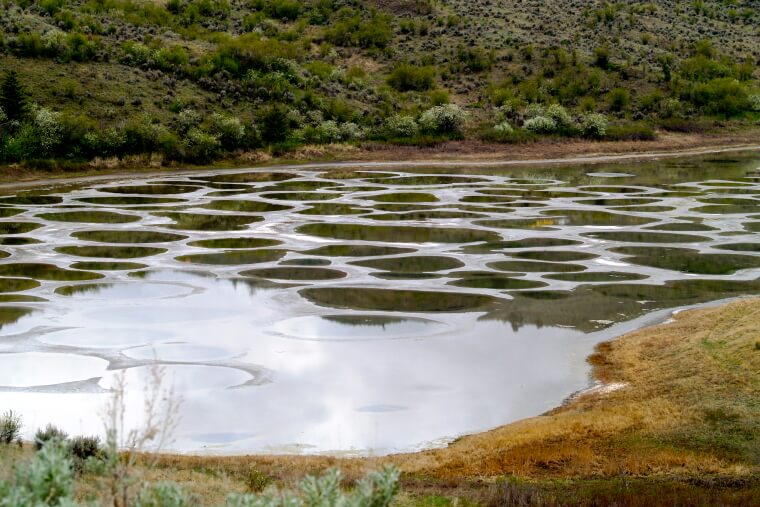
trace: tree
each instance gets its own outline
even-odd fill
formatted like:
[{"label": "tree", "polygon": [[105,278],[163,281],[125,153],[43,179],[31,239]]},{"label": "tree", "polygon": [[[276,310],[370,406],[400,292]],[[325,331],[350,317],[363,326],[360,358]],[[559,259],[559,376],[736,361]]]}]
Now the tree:
[{"label": "tree", "polygon": [[21,120],[25,114],[27,109],[27,99],[26,94],[19,80],[16,72],[12,70],[7,72],[6,76],[0,88],[0,107],[4,112],[8,120],[15,121]]}]

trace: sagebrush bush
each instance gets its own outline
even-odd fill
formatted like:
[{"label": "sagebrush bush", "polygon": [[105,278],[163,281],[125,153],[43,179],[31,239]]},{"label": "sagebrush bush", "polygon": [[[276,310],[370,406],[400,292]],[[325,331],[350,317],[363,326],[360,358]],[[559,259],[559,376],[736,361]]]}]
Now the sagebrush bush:
[{"label": "sagebrush bush", "polygon": [[11,409],[0,416],[0,443],[9,444],[19,439],[22,426],[22,421],[21,416],[15,413]]},{"label": "sagebrush bush", "polygon": [[419,127],[416,121],[413,117],[405,115],[395,115],[385,120],[385,128],[391,137],[411,137],[417,134]]},{"label": "sagebrush bush", "polygon": [[558,104],[551,104],[546,110],[545,115],[556,123],[557,126],[562,127],[566,127],[571,126],[573,122],[572,118],[565,108]]},{"label": "sagebrush bush", "polygon": [[748,101],[750,109],[751,110],[756,112],[760,111],[760,94],[753,94],[748,97]]},{"label": "sagebrush bush", "polygon": [[502,121],[493,127],[493,130],[501,134],[509,134],[513,132],[514,130],[510,124],[506,121]]},{"label": "sagebrush bush", "polygon": [[598,113],[589,113],[591,114],[584,115],[581,122],[581,131],[584,136],[594,138],[600,138],[605,136],[608,126],[608,121],[605,115]]},{"label": "sagebrush bush", "polygon": [[523,125],[525,129],[534,133],[540,133],[547,134],[556,131],[558,126],[556,121],[546,116],[535,116],[525,121]]},{"label": "sagebrush bush", "polygon": [[71,454],[74,458],[84,461],[90,458],[97,457],[101,455],[103,451],[101,443],[100,437],[96,436],[77,436],[70,439],[69,446]]},{"label": "sagebrush bush", "polygon": [[435,106],[427,110],[420,116],[419,123],[421,129],[425,132],[433,134],[454,134],[463,132],[467,116],[465,112],[457,105],[453,104],[444,104],[446,105]]},{"label": "sagebrush bush", "polygon": [[66,444],[60,440],[54,439],[47,442],[28,464],[17,467],[12,481],[6,481],[0,480],[0,507],[43,507],[47,506],[66,507],[74,507],[78,504],[73,501],[74,489],[74,472]]},{"label": "sagebrush bush", "polygon": [[35,434],[34,439],[34,443],[37,450],[39,450],[49,441],[53,439],[57,439],[61,441],[66,441],[68,435],[66,432],[51,424],[49,424],[43,429],[38,429]]}]

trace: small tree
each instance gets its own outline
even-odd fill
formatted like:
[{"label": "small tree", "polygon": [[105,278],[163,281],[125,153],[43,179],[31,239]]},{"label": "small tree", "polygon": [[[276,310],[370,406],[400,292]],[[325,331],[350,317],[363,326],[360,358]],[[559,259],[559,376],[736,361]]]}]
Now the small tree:
[{"label": "small tree", "polygon": [[12,70],[7,72],[4,80],[0,88],[0,107],[4,112],[8,120],[13,121],[20,121],[25,115],[27,108],[27,100],[26,93],[21,84],[15,71]]}]

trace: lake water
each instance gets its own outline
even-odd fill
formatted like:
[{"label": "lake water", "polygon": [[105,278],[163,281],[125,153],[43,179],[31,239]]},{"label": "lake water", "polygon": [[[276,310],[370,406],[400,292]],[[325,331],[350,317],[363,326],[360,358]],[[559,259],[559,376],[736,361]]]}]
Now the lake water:
[{"label": "lake water", "polygon": [[517,168],[431,167],[239,170],[43,188],[0,196],[0,406],[22,413],[28,436],[50,421],[73,434],[102,433],[101,415],[118,374],[126,372],[129,424],[140,425],[143,392],[153,364],[160,364],[182,402],[178,427],[170,450],[225,453],[390,453],[442,445],[455,437],[544,412],[591,383],[586,359],[597,343],[665,316],[668,309],[760,292],[760,155],[736,155],[613,165]]}]

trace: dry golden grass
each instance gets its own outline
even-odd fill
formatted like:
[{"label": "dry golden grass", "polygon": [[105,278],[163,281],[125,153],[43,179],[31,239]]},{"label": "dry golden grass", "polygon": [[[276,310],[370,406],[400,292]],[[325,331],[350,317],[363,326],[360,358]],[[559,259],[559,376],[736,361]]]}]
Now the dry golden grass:
[{"label": "dry golden grass", "polygon": [[157,468],[147,472],[148,477],[174,480],[184,484],[208,502],[218,501],[226,491],[256,489],[270,481],[290,485],[306,473],[317,473],[333,466],[341,467],[349,481],[390,461],[403,469],[405,488],[411,492],[467,487],[472,492],[507,475],[530,481],[582,480],[608,480],[623,477],[657,481],[676,479],[691,484],[726,484],[757,489],[760,475],[760,303],[760,299],[746,299],[723,306],[682,312],[670,323],[648,328],[600,345],[590,359],[597,379],[606,384],[620,383],[626,386],[616,390],[593,389],[547,414],[509,424],[494,430],[460,439],[446,448],[382,458],[353,459],[291,456],[247,456],[234,457],[162,456]]}]

